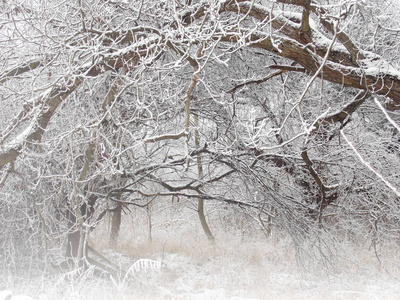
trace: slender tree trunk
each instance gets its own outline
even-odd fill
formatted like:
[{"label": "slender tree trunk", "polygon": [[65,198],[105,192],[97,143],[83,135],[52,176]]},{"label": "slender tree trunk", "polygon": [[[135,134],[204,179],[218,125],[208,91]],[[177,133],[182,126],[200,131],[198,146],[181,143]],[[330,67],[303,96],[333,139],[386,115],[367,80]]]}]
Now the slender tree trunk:
[{"label": "slender tree trunk", "polygon": [[[215,239],[209,227],[205,216],[204,209],[204,201],[205,200],[200,197],[198,199],[198,215],[203,229],[209,241],[213,242],[216,240]],[[195,134],[195,144],[198,149],[200,142],[199,130],[198,129],[199,123],[198,116],[196,113],[194,116],[195,127],[196,125]],[[201,180],[203,179],[203,170],[201,154],[197,154],[198,177],[200,181]]]},{"label": "slender tree trunk", "polygon": [[204,212],[204,200],[200,197],[199,196],[198,203],[198,215],[203,229],[209,241],[214,242],[215,240],[215,239],[208,225]]},{"label": "slender tree trunk", "polygon": [[152,210],[151,203],[148,203],[150,204],[146,207],[148,219],[148,241],[150,246],[152,246]]}]

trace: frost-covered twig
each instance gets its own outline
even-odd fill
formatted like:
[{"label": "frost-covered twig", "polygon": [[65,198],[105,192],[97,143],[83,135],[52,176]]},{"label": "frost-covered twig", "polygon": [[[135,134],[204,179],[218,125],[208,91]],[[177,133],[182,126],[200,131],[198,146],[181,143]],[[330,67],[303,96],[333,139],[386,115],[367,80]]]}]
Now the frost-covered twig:
[{"label": "frost-covered twig", "polygon": [[378,100],[377,97],[374,97],[374,101],[379,108],[381,109],[385,116],[392,125],[400,132],[400,127],[388,114],[382,105]]}]

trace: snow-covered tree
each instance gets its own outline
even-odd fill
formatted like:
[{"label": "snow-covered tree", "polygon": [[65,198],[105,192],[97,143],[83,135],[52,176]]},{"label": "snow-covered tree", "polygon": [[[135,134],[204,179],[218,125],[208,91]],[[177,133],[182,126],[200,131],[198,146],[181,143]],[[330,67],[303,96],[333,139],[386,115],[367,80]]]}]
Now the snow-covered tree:
[{"label": "snow-covered tree", "polygon": [[322,227],[332,231],[369,232],[372,239],[398,236],[398,150],[397,111],[400,106],[400,74],[398,44],[398,4],[394,1],[382,1],[240,0],[163,1],[123,0],[32,1],[8,0],[0,3],[0,90],[0,179],[3,235],[1,239],[3,255],[7,255],[27,236],[31,237],[28,252],[40,253],[67,234],[67,255],[80,261],[86,257],[87,237],[107,211],[115,214],[113,236],[117,235],[123,207],[131,205],[145,206],[155,199],[184,198],[196,201],[201,224],[210,241],[214,238],[204,216],[204,201],[224,202],[248,210],[268,233],[275,228],[285,229],[297,240]]}]

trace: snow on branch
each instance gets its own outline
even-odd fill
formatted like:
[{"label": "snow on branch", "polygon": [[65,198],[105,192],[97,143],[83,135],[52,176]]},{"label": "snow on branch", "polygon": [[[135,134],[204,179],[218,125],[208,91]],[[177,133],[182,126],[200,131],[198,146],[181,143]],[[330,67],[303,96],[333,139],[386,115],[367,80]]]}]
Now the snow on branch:
[{"label": "snow on branch", "polygon": [[152,137],[144,140],[144,143],[153,143],[162,140],[175,140],[179,139],[184,136],[186,135],[186,131],[184,130],[176,134],[166,134]]},{"label": "snow on branch", "polygon": [[388,187],[399,197],[400,197],[400,193],[395,186],[394,186],[380,173],[367,161],[364,158],[354,145],[351,142],[345,134],[343,130],[340,130],[340,132],[343,137],[350,147],[355,153],[361,162],[363,164],[377,176],[380,180],[384,182],[384,184]]},{"label": "snow on branch", "polygon": [[22,64],[0,74],[0,82],[1,84],[14,77],[37,68],[43,65],[43,61],[37,60],[39,61],[33,61]]},{"label": "snow on branch", "polygon": [[376,104],[381,110],[384,114],[388,121],[400,132],[400,127],[388,114],[382,105],[375,96],[374,98],[374,101]]},{"label": "snow on branch", "polygon": [[[126,66],[132,68],[137,65],[140,57],[147,57],[150,47],[158,47],[159,37],[153,38],[149,38],[138,42],[116,51],[103,56],[100,60],[94,63],[89,63],[77,70],[72,77],[66,78],[64,83],[57,84],[51,87],[41,98],[40,105],[45,108],[40,111],[26,128],[13,139],[6,143],[2,143],[0,150],[0,169],[17,158],[20,154],[24,144],[40,140],[47,126],[60,104],[72,93],[76,90],[87,77],[94,77],[104,73],[108,70]],[[164,139],[177,139],[186,134],[182,132],[176,135],[170,135],[152,138],[144,142],[153,142]],[[6,74],[18,74],[34,67],[27,65],[7,72]],[[25,115],[25,111],[18,114],[18,118],[15,122],[16,125]],[[7,77],[0,78],[0,82],[7,79]],[[7,135],[2,134],[1,137],[4,140]],[[14,124],[11,130],[14,130],[16,126]],[[157,59],[158,55],[153,56]]]},{"label": "snow on branch", "polygon": [[33,119],[21,133],[11,140],[1,145],[0,150],[0,169],[17,158],[20,154],[25,143],[31,143],[40,140],[47,126],[55,112],[64,99],[68,97],[83,81],[82,77],[74,77],[66,81],[64,85],[55,86],[44,93],[40,102],[41,108],[35,115]]},{"label": "snow on branch", "polygon": [[235,86],[225,93],[234,93],[240,88],[248,85],[255,84],[259,84],[265,82],[270,79],[274,77],[282,74],[289,71],[305,72],[305,69],[300,67],[286,66],[271,66],[268,68],[274,69],[278,69],[279,71],[274,72],[264,77],[263,78],[250,80],[239,84]]}]

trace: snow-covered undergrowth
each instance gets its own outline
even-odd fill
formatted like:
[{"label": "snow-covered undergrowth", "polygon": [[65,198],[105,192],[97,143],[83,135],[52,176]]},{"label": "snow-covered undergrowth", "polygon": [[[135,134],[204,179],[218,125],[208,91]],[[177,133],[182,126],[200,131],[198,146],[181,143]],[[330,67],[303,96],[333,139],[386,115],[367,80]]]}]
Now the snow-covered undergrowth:
[{"label": "snow-covered undergrowth", "polygon": [[[399,246],[394,243],[384,248],[372,246],[362,242],[344,242],[330,248],[333,257],[317,263],[313,263],[317,256],[302,254],[297,255],[291,239],[283,234],[272,232],[272,237],[266,238],[258,228],[242,215],[234,214],[228,211],[223,214],[210,211],[209,218],[216,240],[216,244],[210,244],[204,236],[194,211],[178,205],[156,209],[150,214],[138,210],[125,217],[117,244],[108,245],[108,224],[106,220],[92,235],[90,244],[109,259],[133,276],[122,275],[117,279],[95,277],[93,268],[80,275],[47,273],[39,276],[29,275],[25,278],[1,278],[0,287],[13,290],[15,294],[28,294],[38,299],[224,299],[400,299],[400,259]],[[378,252],[380,261],[375,257]]]}]

